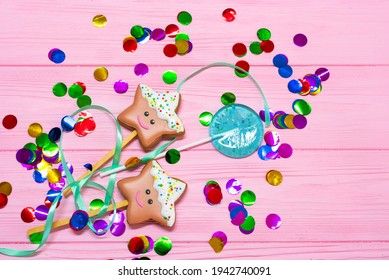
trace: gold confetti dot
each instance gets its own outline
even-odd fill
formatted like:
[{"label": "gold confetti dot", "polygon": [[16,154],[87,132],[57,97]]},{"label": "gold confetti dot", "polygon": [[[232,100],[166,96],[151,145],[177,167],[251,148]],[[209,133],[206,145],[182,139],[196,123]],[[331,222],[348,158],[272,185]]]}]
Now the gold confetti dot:
[{"label": "gold confetti dot", "polygon": [[101,82],[106,80],[108,77],[108,70],[104,67],[99,67],[95,69],[94,73],[94,77],[96,80]]},{"label": "gold confetti dot", "polygon": [[38,123],[32,123],[28,128],[28,133],[31,137],[36,138],[40,136],[42,134],[43,130],[42,126]]},{"label": "gold confetti dot", "polygon": [[283,176],[279,171],[275,170],[269,170],[266,175],[266,179],[269,184],[273,186],[277,186],[281,184],[283,179]]},{"label": "gold confetti dot", "polygon": [[94,26],[100,28],[104,27],[107,23],[107,18],[103,15],[97,15],[93,18],[92,22]]}]

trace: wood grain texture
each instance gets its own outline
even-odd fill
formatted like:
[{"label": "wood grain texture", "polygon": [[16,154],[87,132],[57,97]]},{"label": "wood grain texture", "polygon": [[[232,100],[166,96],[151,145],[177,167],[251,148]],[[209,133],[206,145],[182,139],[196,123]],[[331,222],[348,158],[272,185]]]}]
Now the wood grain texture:
[{"label": "wood grain texture", "polygon": [[[17,127],[9,131],[0,126],[0,181],[8,181],[14,187],[8,205],[0,211],[0,247],[31,249],[26,233],[27,229],[44,223],[37,221],[27,225],[20,220],[20,211],[27,206],[35,207],[42,204],[48,190],[47,184],[35,184],[30,171],[26,171],[15,161],[15,154],[25,143],[34,141],[27,133],[28,124],[40,122],[46,131],[60,124],[61,118],[77,109],[76,102],[69,97],[57,98],[51,92],[52,86],[59,81],[69,85],[77,81],[83,81],[94,104],[107,107],[115,116],[132,103],[134,90],[140,82],[159,90],[174,90],[177,85],[165,85],[161,78],[162,72],[171,69],[177,72],[180,80],[198,68],[216,61],[234,63],[239,59],[230,51],[236,41],[248,44],[256,39],[256,30],[261,27],[269,27],[276,46],[274,53],[255,56],[249,53],[244,59],[251,63],[250,72],[260,84],[272,109],[292,113],[291,102],[300,97],[287,92],[287,79],[280,78],[271,62],[275,53],[286,53],[294,70],[293,78],[300,78],[322,66],[330,68],[331,78],[323,84],[323,92],[315,97],[306,97],[313,107],[305,130],[279,130],[282,141],[293,145],[294,153],[292,158],[263,162],[254,154],[244,159],[231,159],[219,154],[210,143],[182,153],[179,164],[169,165],[163,159],[159,161],[168,174],[188,182],[188,190],[177,205],[177,221],[173,229],[162,228],[152,223],[129,227],[123,236],[115,237],[109,234],[99,238],[89,231],[76,233],[69,229],[55,230],[50,236],[48,242],[32,259],[132,259],[127,247],[128,239],[140,233],[153,237],[167,236],[173,240],[173,251],[163,258],[151,252],[151,259],[389,259],[389,188],[389,128],[386,115],[389,98],[385,90],[389,64],[387,31],[389,20],[386,14],[389,6],[385,1],[306,1],[260,2],[251,0],[214,2],[194,1],[85,1],[14,0],[0,2],[3,27],[0,31],[0,118],[13,113],[19,118]],[[237,101],[259,111],[264,104],[250,80],[237,78],[230,68],[212,68],[188,81],[181,90],[182,100],[178,113],[185,123],[186,134],[172,145],[180,146],[208,136],[208,129],[199,124],[198,115],[204,111],[216,112],[221,106],[220,95],[228,90],[237,94]],[[184,9],[193,15],[192,25],[180,26],[182,32],[188,33],[194,45],[194,51],[186,56],[169,59],[162,54],[163,46],[174,39],[140,45],[135,53],[124,53],[121,45],[122,39],[130,33],[131,26],[138,24],[155,28],[176,22],[176,14]],[[228,202],[238,198],[225,192],[222,205],[212,207],[205,202],[202,188],[208,180],[217,180],[223,188],[230,177],[240,179],[245,189],[252,189],[257,195],[257,204],[247,208],[257,221],[255,232],[247,237],[229,222]],[[83,139],[69,132],[63,140],[66,159],[75,166],[75,178],[85,172],[84,163],[95,163],[114,146],[113,119],[94,111],[97,130]],[[225,230],[229,240],[222,253],[216,255],[207,243],[214,231]],[[285,180],[279,187],[271,187],[265,180],[265,173],[271,169],[281,170]],[[47,58],[48,51],[55,47],[63,49],[68,57],[62,65],[53,65]],[[70,216],[74,210],[73,198],[63,199],[56,215],[58,219]],[[263,222],[269,213],[278,213],[282,218],[282,226],[276,231],[269,230]],[[146,153],[135,140],[123,151],[122,161],[131,156],[141,156]],[[92,74],[96,66],[108,67],[110,77],[104,82],[95,81]],[[130,85],[129,91],[121,96],[113,92],[113,83],[119,79],[126,79]],[[133,66],[139,62],[148,63],[151,73],[141,78],[134,76]],[[108,23],[104,29],[95,28],[90,22],[97,13],[107,15]],[[220,15],[227,6],[237,10],[237,20],[227,24]],[[308,35],[308,45],[302,49],[293,45],[293,35],[300,32]],[[94,198],[102,198],[102,193],[86,188],[83,193],[86,204]],[[118,179],[139,174],[138,169],[130,173],[118,174]],[[114,195],[116,202],[123,199],[117,190]],[[106,179],[95,178],[97,182],[106,183]],[[0,260],[13,258],[0,255]],[[124,136],[131,134],[128,130],[123,130]]]}]

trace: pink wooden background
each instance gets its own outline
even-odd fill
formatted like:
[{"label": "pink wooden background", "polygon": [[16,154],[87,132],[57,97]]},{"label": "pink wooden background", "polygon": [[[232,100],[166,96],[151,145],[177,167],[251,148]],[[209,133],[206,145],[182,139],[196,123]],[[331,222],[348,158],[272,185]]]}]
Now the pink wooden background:
[{"label": "pink wooden background", "polygon": [[[238,60],[230,50],[236,41],[248,44],[256,39],[256,31],[263,26],[271,29],[276,47],[273,53],[255,56],[250,53],[244,58],[252,64],[251,72],[261,85],[272,109],[292,112],[291,104],[296,97],[286,90],[287,80],[279,77],[271,59],[276,53],[285,53],[294,69],[293,77],[298,78],[320,67],[327,67],[332,72],[320,95],[306,98],[314,107],[307,128],[300,131],[280,131],[282,140],[295,147],[292,158],[263,162],[254,154],[246,159],[234,160],[221,155],[209,144],[182,153],[181,161],[174,166],[159,160],[169,174],[188,182],[189,188],[177,207],[177,223],[171,231],[151,223],[128,229],[119,239],[109,234],[99,238],[89,231],[78,234],[67,228],[50,234],[48,242],[32,259],[129,259],[133,257],[127,248],[127,242],[133,236],[144,234],[152,237],[167,236],[173,241],[173,249],[166,257],[160,257],[153,253],[147,255],[155,259],[389,259],[389,151],[387,111],[389,99],[386,86],[389,64],[387,28],[389,24],[387,13],[389,6],[385,1],[194,1],[136,1],[16,0],[0,2],[2,14],[0,36],[0,119],[9,114],[16,115],[19,122],[15,129],[9,131],[0,126],[0,181],[8,181],[14,186],[7,207],[0,209],[0,247],[32,249],[25,230],[42,222],[26,224],[20,220],[20,212],[24,207],[41,205],[49,186],[36,184],[31,177],[15,160],[15,152],[32,139],[26,134],[29,123],[40,122],[46,131],[59,124],[60,119],[76,109],[75,101],[68,97],[58,98],[51,93],[52,86],[59,81],[69,85],[77,81],[83,81],[94,103],[108,108],[116,115],[131,103],[137,83],[144,83],[156,89],[175,89],[162,81],[161,76],[165,70],[174,69],[181,79],[199,67],[218,61],[234,63]],[[228,90],[237,94],[237,102],[246,104],[259,111],[263,103],[250,80],[237,78],[230,69],[217,68],[204,73],[186,83],[181,92],[183,98],[179,112],[188,132],[176,145],[188,143],[207,136],[207,129],[199,124],[198,115],[204,111],[216,112],[221,106],[220,95]],[[135,53],[125,53],[120,44],[132,26],[138,24],[154,28],[177,22],[176,15],[184,9],[193,15],[193,24],[181,27],[182,32],[188,33],[194,45],[193,52],[183,57],[167,58],[162,54],[162,47],[173,39],[141,45]],[[207,180],[217,180],[222,186],[232,177],[239,179],[246,189],[252,189],[257,195],[257,203],[248,209],[257,221],[255,232],[247,237],[229,222],[227,207],[229,201],[236,198],[225,191],[221,206],[210,207],[205,201],[201,190]],[[85,170],[83,164],[95,162],[113,146],[113,124],[107,117],[96,112],[97,130],[85,139],[67,134],[64,143],[65,153],[76,169],[75,174],[79,175]],[[216,255],[207,243],[213,232],[223,230],[230,238],[222,253]],[[272,187],[265,182],[265,173],[271,169],[281,170],[285,181],[278,187]],[[263,222],[268,213],[278,213],[284,221],[277,231],[270,231]],[[56,47],[65,50],[67,58],[63,64],[55,65],[48,60],[47,52]],[[127,94],[119,95],[113,91],[113,82],[124,78],[131,84]],[[104,82],[94,81],[93,72],[97,66],[107,66],[110,78]],[[74,208],[72,198],[63,201],[57,214],[59,218],[71,215]],[[133,66],[141,62],[148,64],[151,72],[145,77],[139,78],[133,74]],[[123,158],[145,154],[135,140],[123,153]],[[237,19],[228,24],[221,16],[222,11],[229,6],[237,10]],[[93,27],[91,20],[96,14],[103,14],[109,19],[106,28]],[[291,40],[298,33],[306,34],[309,41],[307,46],[298,49]],[[98,193],[88,190],[84,193],[86,200],[102,196]],[[114,192],[118,202],[122,198],[119,192]],[[0,259],[11,259],[1,255]]]}]

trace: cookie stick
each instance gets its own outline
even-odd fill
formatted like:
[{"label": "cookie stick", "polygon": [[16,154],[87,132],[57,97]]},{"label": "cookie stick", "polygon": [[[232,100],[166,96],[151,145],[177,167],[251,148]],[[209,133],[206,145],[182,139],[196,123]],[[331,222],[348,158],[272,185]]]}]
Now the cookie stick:
[{"label": "cookie stick", "polygon": [[[115,149],[114,147],[112,150],[111,150],[102,158],[95,164],[94,163],[92,171],[93,170],[99,169],[102,166],[113,157]],[[137,131],[135,130],[123,140],[122,145],[122,149],[128,145],[137,135]],[[78,178],[78,181],[82,180],[84,178],[89,175],[91,171],[86,171],[82,176]],[[65,190],[63,194],[66,198],[67,197],[72,193],[70,188],[66,190]]]}]

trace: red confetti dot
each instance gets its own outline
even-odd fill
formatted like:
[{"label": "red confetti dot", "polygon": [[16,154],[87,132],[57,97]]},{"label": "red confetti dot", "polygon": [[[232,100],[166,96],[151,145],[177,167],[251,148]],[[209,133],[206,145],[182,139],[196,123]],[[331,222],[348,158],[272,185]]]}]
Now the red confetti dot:
[{"label": "red confetti dot", "polygon": [[128,244],[128,248],[131,253],[136,254],[141,254],[144,250],[144,241],[139,237],[135,237],[131,238]]},{"label": "red confetti dot", "polygon": [[[247,72],[249,72],[250,66],[248,62],[244,60],[241,60],[239,61],[234,65],[241,68]],[[245,74],[245,73],[237,69],[236,70],[237,72],[241,74]]]},{"label": "red confetti dot", "polygon": [[308,95],[310,92],[310,86],[311,88],[309,81],[308,81],[304,79],[299,79],[299,80],[302,84],[302,88],[299,94],[303,96]]},{"label": "red confetti dot", "polygon": [[209,190],[206,195],[207,201],[211,204],[219,204],[221,201],[223,197],[222,192],[216,188],[212,188],[214,189]]},{"label": "red confetti dot", "polygon": [[8,203],[8,199],[6,195],[2,193],[0,193],[0,209],[4,208],[7,204]]},{"label": "red confetti dot", "polygon": [[178,26],[174,24],[172,24],[168,25],[165,29],[165,32],[168,37],[171,38],[175,38],[176,36],[179,32],[179,28]]},{"label": "red confetti dot", "polygon": [[[50,208],[52,204],[52,203],[48,198],[47,196],[44,202],[44,203],[47,208]],[[56,208],[58,208],[60,204],[60,201],[58,201]]]},{"label": "red confetti dot", "polygon": [[233,47],[232,49],[235,56],[240,57],[242,57],[246,55],[247,51],[247,47],[242,43],[236,43]]},{"label": "red confetti dot", "polygon": [[135,38],[131,36],[125,38],[123,42],[123,49],[127,52],[134,52],[137,48],[137,42]]},{"label": "red confetti dot", "polygon": [[177,55],[178,50],[176,45],[174,44],[169,44],[164,47],[163,51],[165,55],[165,56],[169,57],[173,57]]},{"label": "red confetti dot", "polygon": [[231,8],[228,8],[224,10],[222,14],[223,18],[228,22],[231,22],[235,20],[236,12],[235,10]]},{"label": "red confetti dot", "polygon": [[268,41],[264,41],[260,43],[260,46],[262,50],[266,53],[269,53],[273,51],[275,46],[274,47],[274,43],[270,40],[266,40]]},{"label": "red confetti dot", "polygon": [[82,123],[82,127],[87,134],[91,133],[95,130],[96,126],[96,124],[93,118],[89,118],[85,119]]},{"label": "red confetti dot", "polygon": [[34,215],[35,209],[31,207],[25,207],[21,212],[21,219],[26,223],[30,223],[34,221],[35,219],[35,213]]},{"label": "red confetti dot", "polygon": [[8,115],[4,117],[2,122],[3,126],[7,129],[13,129],[17,124],[17,118],[13,115]]}]

